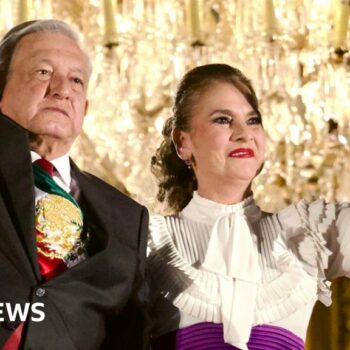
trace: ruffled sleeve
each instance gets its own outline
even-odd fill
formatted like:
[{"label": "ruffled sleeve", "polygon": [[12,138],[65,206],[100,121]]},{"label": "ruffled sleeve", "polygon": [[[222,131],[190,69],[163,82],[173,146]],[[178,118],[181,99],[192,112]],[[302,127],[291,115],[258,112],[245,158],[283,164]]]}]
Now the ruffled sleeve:
[{"label": "ruffled sleeve", "polygon": [[332,253],[327,247],[327,242],[324,237],[330,227],[335,220],[335,214],[336,212],[334,204],[327,204],[322,200],[309,204],[307,201],[303,200],[296,204],[288,207],[279,213],[278,217],[284,230],[284,238],[287,246],[299,260],[307,273],[317,279],[318,285],[318,296],[320,301],[326,305],[331,305],[331,298],[330,283],[326,280],[325,271],[328,267],[328,258]]},{"label": "ruffled sleeve", "polygon": [[336,206],[336,220],[334,225],[328,230],[326,238],[328,242],[328,247],[333,253],[330,258],[328,270],[326,272],[326,276],[330,279],[343,276],[350,277],[350,203],[343,203]]},{"label": "ruffled sleeve", "polygon": [[283,238],[287,246],[300,261],[305,271],[311,276],[317,278],[318,284],[318,299],[326,305],[330,305],[331,301],[330,296],[330,284],[327,279],[343,275],[349,275],[350,265],[350,210],[349,205],[337,205],[333,203],[327,203],[323,200],[319,200],[311,203],[304,200],[290,206],[283,210],[277,215],[283,229]]}]

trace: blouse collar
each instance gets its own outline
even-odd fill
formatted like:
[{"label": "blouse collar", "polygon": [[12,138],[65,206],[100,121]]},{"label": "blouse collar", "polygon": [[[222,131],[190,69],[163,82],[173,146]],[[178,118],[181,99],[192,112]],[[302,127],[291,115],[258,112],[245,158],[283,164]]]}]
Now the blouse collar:
[{"label": "blouse collar", "polygon": [[213,224],[219,217],[229,215],[234,213],[241,214],[246,217],[247,220],[251,221],[255,221],[260,218],[261,214],[260,208],[256,205],[254,199],[252,195],[246,198],[242,201],[238,203],[229,205],[218,203],[200,196],[196,190],[193,194],[193,197],[186,207],[184,208],[180,214],[185,218],[190,220],[208,224]]},{"label": "blouse collar", "polygon": [[206,253],[201,269],[216,274],[219,282],[220,309],[225,341],[241,349],[248,349],[246,345],[249,339],[250,331],[254,321],[254,312],[258,287],[261,280],[261,270],[259,265],[256,238],[249,224],[261,218],[261,211],[255,204],[252,195],[239,203],[231,205],[220,204],[204,198],[195,192],[193,198],[180,214],[187,219],[212,225]]}]

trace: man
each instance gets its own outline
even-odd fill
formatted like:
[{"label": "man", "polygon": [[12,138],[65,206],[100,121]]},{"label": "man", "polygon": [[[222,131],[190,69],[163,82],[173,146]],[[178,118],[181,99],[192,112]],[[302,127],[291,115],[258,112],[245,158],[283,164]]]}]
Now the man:
[{"label": "man", "polygon": [[142,349],[143,316],[141,309],[145,298],[143,279],[148,215],[146,209],[92,175],[81,172],[68,155],[73,142],[81,131],[88,104],[86,95],[90,72],[90,60],[80,46],[77,36],[66,23],[54,20],[42,20],[22,23],[11,30],[0,43],[0,288],[0,349],[38,349],[62,350],[85,349]]}]

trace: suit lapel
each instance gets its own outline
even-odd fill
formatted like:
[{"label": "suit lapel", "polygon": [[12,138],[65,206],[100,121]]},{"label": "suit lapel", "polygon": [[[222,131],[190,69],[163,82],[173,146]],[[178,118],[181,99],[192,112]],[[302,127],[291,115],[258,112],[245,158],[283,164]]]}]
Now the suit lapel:
[{"label": "suit lapel", "polygon": [[[94,181],[90,181],[87,175],[80,172],[77,166],[71,160],[71,172],[72,182],[71,186],[72,190],[71,193],[78,202],[85,216],[84,221],[88,222],[89,237],[87,250],[88,252],[88,258],[57,276],[53,279],[46,282],[47,284],[54,283],[58,280],[66,280],[86,278],[92,274],[103,275],[108,264],[108,260],[107,247],[109,239],[109,233],[108,228],[112,227],[110,221],[110,210],[108,206],[108,200],[98,190],[95,186]],[[98,269],[101,269],[100,273],[97,273]]]},{"label": "suit lapel", "polygon": [[6,198],[6,205],[14,226],[23,245],[26,253],[30,261],[37,278],[40,276],[37,263],[36,242],[34,221],[35,209],[35,198],[28,136],[27,131],[22,128],[6,117],[0,114],[0,171],[4,184],[3,192]]},{"label": "suit lapel", "polygon": [[[95,187],[95,182],[90,180],[87,174],[81,173],[73,161],[71,161],[71,170],[73,191],[77,192],[72,196],[75,196],[84,214],[88,232],[90,236],[88,250],[89,255],[93,257],[97,253],[105,249],[108,243],[109,237],[108,233],[111,226],[111,218],[108,198],[100,193],[101,188]],[[78,189],[74,189],[75,186]]]}]

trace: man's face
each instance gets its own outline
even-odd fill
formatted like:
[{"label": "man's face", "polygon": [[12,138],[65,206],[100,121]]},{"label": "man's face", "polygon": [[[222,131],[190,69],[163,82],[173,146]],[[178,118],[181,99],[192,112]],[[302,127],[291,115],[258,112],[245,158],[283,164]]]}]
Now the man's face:
[{"label": "man's face", "polygon": [[44,137],[49,137],[61,140],[65,144],[71,145],[81,131],[84,117],[87,109],[87,100],[86,95],[89,73],[87,58],[73,40],[66,36],[58,33],[44,32],[30,34],[22,38],[16,48],[12,58],[8,77],[0,104],[1,111],[20,125],[35,134]]}]

